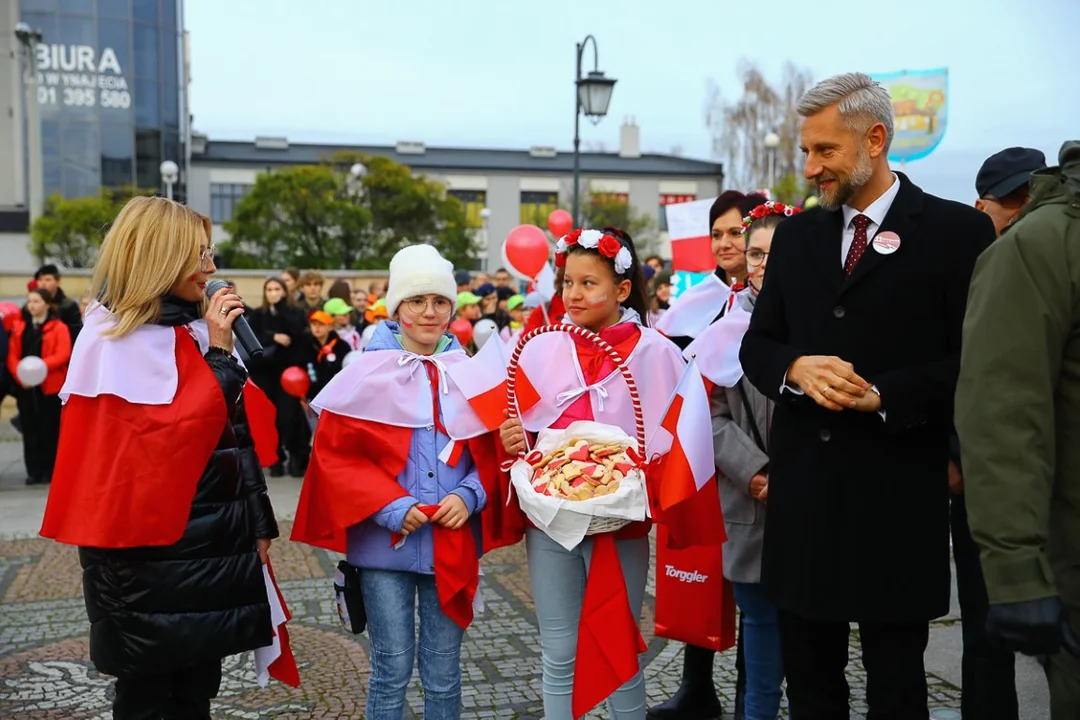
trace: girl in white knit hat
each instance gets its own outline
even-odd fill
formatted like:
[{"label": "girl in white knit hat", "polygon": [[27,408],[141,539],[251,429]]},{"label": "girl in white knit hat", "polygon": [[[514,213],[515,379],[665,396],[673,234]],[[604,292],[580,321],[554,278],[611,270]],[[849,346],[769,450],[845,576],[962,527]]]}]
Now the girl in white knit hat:
[{"label": "girl in white knit hat", "polygon": [[[348,564],[338,570],[354,578],[358,573],[372,652],[366,716],[372,720],[400,720],[417,654],[424,693],[425,719],[454,720],[461,715],[460,649],[465,629],[472,619],[479,574],[479,515],[488,500],[467,444],[485,430],[459,392],[454,392],[446,370],[468,359],[457,340],[446,331],[453,317],[457,290],[452,266],[430,245],[403,248],[392,258],[386,304],[390,319],[379,324],[363,355],[334,378],[310,404],[319,415],[312,460],[304,482],[292,539],[346,553]],[[413,624],[419,608],[419,648]],[[353,611],[350,626],[360,633]]]}]

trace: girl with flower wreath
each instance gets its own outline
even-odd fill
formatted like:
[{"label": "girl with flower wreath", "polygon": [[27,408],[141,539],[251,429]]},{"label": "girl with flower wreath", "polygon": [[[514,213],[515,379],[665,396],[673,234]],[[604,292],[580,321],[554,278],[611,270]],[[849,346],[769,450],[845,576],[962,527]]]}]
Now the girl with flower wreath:
[{"label": "girl with flower wreath", "polygon": [[724,577],[732,583],[735,601],[742,617],[741,635],[745,663],[746,685],[744,716],[747,720],[777,720],[784,676],[776,607],[765,597],[761,584],[761,568],[769,479],[770,428],[775,404],[745,379],[738,354],[765,275],[774,229],[786,218],[801,211],[797,208],[768,200],[752,209],[742,222],[748,272],[746,288],[735,293],[732,310],[700,334],[685,350],[685,356],[696,355],[702,375],[715,385],[711,397],[713,447],[718,473],[719,492],[727,536],[723,549]]},{"label": "girl with flower wreath", "polygon": [[[610,533],[591,534],[570,551],[530,524],[525,531],[528,564],[542,647],[542,686],[545,717],[549,720],[572,720],[607,699],[615,720],[645,720],[645,689],[637,654],[644,650],[637,624],[643,602],[649,563],[649,519]],[[653,450],[652,433],[658,428],[685,367],[676,347],[659,333],[647,327],[646,284],[630,235],[611,227],[598,230],[575,230],[558,241],[555,259],[563,277],[561,289],[566,315],[563,321],[596,333],[619,353],[638,382],[650,454]],[[633,403],[622,376],[611,359],[588,339],[567,333],[551,332],[532,339],[522,353],[515,382],[521,419],[509,419],[499,428],[504,450],[514,456],[526,446],[526,435],[545,429],[562,429],[577,421],[593,421],[618,426],[633,438],[636,432]]]}]

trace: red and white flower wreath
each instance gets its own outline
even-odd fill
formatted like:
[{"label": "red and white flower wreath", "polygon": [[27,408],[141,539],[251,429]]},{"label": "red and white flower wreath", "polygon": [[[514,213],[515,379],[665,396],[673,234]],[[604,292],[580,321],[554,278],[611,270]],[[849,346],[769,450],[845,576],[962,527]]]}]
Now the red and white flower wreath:
[{"label": "red and white flower wreath", "polygon": [[632,264],[632,255],[626,246],[615,236],[591,229],[578,229],[570,232],[558,240],[555,250],[556,267],[561,267],[565,265],[567,252],[570,246],[575,245],[590,249],[595,249],[603,256],[612,260],[617,274],[624,276]]},{"label": "red and white flower wreath", "polygon": [[753,222],[768,215],[783,215],[789,217],[795,214],[802,212],[802,209],[797,207],[788,205],[770,200],[753,208],[750,213],[742,219],[742,234],[745,234]]}]

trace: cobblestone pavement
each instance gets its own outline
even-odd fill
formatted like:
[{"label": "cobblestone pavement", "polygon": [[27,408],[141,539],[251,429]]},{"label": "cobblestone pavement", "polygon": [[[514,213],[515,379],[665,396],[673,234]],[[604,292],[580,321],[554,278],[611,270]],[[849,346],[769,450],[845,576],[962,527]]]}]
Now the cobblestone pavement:
[{"label": "cobblestone pavement", "polygon": [[[0,541],[0,719],[109,719],[112,680],[98,674],[88,660],[87,625],[75,550],[36,538]],[[227,657],[221,693],[213,706],[214,718],[362,718],[369,665],[366,636],[351,636],[340,629],[327,578],[337,560],[331,554],[281,540],[272,549],[278,579],[294,617],[289,626],[302,677],[301,687],[295,690],[274,682],[266,690],[256,687],[250,655]],[[481,591],[487,608],[467,634],[463,655],[464,718],[541,718],[539,647],[523,547],[518,546],[485,557]],[[681,670],[681,645],[652,636],[653,583],[650,578],[648,601],[641,620],[649,650],[643,656],[650,705],[667,697],[677,688]],[[865,675],[858,663],[857,633],[853,633],[849,676],[853,697],[853,718],[865,713]],[[734,650],[718,657],[714,678],[729,710],[734,705]],[[930,675],[932,705],[941,708],[958,708],[959,689]],[[422,718],[422,698],[417,678],[409,691],[407,718]],[[604,718],[607,712],[593,712],[588,718]],[[287,536],[290,525],[282,523],[282,535]]]}]

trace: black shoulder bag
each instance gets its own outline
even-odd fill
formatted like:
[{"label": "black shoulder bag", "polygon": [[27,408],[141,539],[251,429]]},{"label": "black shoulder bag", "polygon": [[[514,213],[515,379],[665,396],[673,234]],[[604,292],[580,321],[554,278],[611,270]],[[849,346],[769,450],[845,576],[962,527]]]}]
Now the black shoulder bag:
[{"label": "black shoulder bag", "polygon": [[367,617],[360,580],[360,570],[342,559],[338,564],[334,582],[334,586],[339,618],[344,628],[354,634],[360,634],[366,629]]}]

